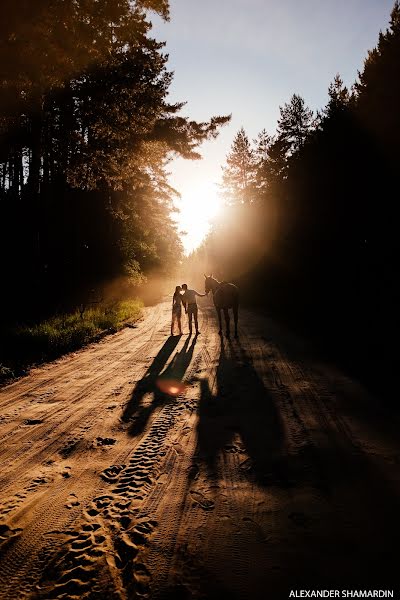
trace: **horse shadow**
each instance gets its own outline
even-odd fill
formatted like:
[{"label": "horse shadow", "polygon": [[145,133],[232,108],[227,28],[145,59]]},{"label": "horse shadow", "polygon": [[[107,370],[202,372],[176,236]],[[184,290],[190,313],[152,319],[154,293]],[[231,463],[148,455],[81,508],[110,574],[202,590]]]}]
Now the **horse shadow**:
[{"label": "horse shadow", "polygon": [[129,400],[124,409],[121,419],[124,423],[129,423],[128,434],[132,436],[138,435],[144,430],[151,415],[159,405],[168,401],[177,394],[167,392],[163,383],[170,382],[176,382],[177,391],[183,389],[183,380],[185,373],[191,362],[197,339],[197,335],[193,338],[187,338],[181,350],[174,355],[171,361],[165,369],[163,369],[179,343],[180,337],[171,337],[167,340],[142,378],[136,385]]},{"label": "horse shadow", "polygon": [[205,465],[210,479],[218,479],[218,464],[224,453],[243,454],[243,460],[239,459],[242,472],[263,485],[279,485],[285,487],[290,485],[285,447],[285,436],[283,424],[278,410],[271,395],[258,374],[241,343],[234,344],[229,341],[222,341],[215,383],[215,393],[210,389],[208,380],[200,379],[200,389],[201,393],[199,406],[197,432],[197,446],[196,455]]}]

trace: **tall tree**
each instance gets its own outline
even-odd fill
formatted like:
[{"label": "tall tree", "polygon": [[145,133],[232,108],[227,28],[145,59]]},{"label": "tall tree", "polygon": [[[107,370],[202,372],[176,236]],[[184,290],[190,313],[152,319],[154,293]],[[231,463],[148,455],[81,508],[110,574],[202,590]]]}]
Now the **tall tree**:
[{"label": "tall tree", "polygon": [[380,32],[377,46],[369,52],[364,64],[364,69],[359,75],[359,80],[355,86],[358,117],[361,121],[363,127],[372,135],[377,147],[385,150],[385,158],[396,170],[400,154],[398,140],[398,132],[400,128],[400,114],[398,108],[400,104],[400,82],[399,77],[400,45],[400,2],[396,0],[394,7],[391,14],[390,25],[386,32]]},{"label": "tall tree", "polygon": [[312,111],[306,106],[303,98],[294,93],[289,102],[280,108],[280,119],[278,120],[277,133],[279,139],[286,143],[290,154],[298,152],[304,145],[310,133],[313,129],[314,123],[314,116]]},{"label": "tall tree", "polygon": [[255,200],[256,176],[256,161],[254,151],[251,146],[250,141],[243,127],[242,127],[235,136],[229,153],[226,159],[226,165],[223,169],[223,195],[229,204],[250,204]]},{"label": "tall tree", "polygon": [[110,0],[100,3],[96,0],[43,0],[33,3],[23,0],[4,0],[10,17],[0,23],[0,213],[3,229],[1,238],[2,252],[8,256],[6,274],[15,297],[35,281],[38,305],[49,305],[50,292],[65,295],[127,271],[137,280],[146,269],[164,269],[181,248],[175,227],[169,216],[174,192],[168,185],[166,167],[173,155],[194,159],[199,157],[198,147],[203,140],[213,138],[230,117],[215,117],[200,123],[179,115],[184,103],[168,104],[167,95],[172,78],[162,44],[151,38],[146,10],[153,10],[168,19],[168,2],[164,0]]},{"label": "tall tree", "polygon": [[270,183],[270,171],[269,167],[270,151],[273,140],[272,135],[271,137],[264,128],[258,135],[254,142],[255,147],[254,151],[254,155],[256,175],[256,185],[259,196],[262,197],[266,192],[268,188],[268,184]]},{"label": "tall tree", "polygon": [[334,118],[340,113],[346,110],[349,106],[351,97],[348,88],[344,84],[339,74],[336,74],[333,82],[329,85],[328,92],[329,100],[322,114],[323,118]]}]

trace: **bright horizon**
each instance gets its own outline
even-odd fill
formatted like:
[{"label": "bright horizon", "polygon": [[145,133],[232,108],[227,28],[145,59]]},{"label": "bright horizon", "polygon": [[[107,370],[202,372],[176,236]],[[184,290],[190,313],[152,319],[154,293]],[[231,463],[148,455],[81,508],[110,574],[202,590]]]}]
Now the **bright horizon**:
[{"label": "bright horizon", "polygon": [[322,108],[328,100],[328,87],[338,72],[347,86],[351,86],[362,68],[368,51],[377,44],[379,31],[387,29],[394,0],[306,0],[300,4],[294,0],[285,0],[279,3],[265,0],[221,0],[217,3],[207,0],[199,3],[194,0],[171,0],[171,22],[163,23],[153,15],[154,34],[157,39],[166,42],[166,51],[169,55],[168,69],[175,71],[169,97],[170,102],[187,101],[182,113],[196,120],[208,120],[211,116],[232,114],[231,123],[222,129],[217,139],[203,144],[200,149],[203,159],[199,161],[174,160],[169,166],[171,184],[181,195],[181,199],[175,203],[182,212],[175,217],[180,231],[187,231],[187,235],[182,237],[185,252],[189,253],[199,245],[209,229],[209,221],[215,215],[218,185],[221,181],[221,168],[237,131],[242,125],[251,140],[265,127],[270,134],[274,132],[280,108],[295,92],[303,96],[307,105],[314,110]]},{"label": "bright horizon", "polygon": [[207,234],[209,230],[212,219],[217,216],[221,209],[222,205],[222,201],[218,195],[218,186],[209,181],[205,180],[192,184],[189,182],[180,199],[176,200],[175,204],[179,211],[175,216],[178,226],[178,232],[186,232],[182,237],[182,242],[187,254],[199,246]]}]

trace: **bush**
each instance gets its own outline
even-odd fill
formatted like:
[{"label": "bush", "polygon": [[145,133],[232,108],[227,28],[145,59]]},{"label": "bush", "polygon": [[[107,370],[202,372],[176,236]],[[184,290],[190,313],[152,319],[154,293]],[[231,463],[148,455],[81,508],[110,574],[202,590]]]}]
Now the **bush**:
[{"label": "bush", "polygon": [[12,370],[17,366],[17,372],[27,365],[55,358],[69,351],[75,350],[94,340],[105,331],[116,331],[126,324],[136,321],[141,316],[143,304],[139,299],[115,302],[111,304],[101,305],[82,311],[78,310],[71,314],[56,315],[37,324],[20,326],[10,329],[6,336],[3,353],[7,353],[3,357],[2,373],[0,379],[6,379],[6,374],[12,374]]}]

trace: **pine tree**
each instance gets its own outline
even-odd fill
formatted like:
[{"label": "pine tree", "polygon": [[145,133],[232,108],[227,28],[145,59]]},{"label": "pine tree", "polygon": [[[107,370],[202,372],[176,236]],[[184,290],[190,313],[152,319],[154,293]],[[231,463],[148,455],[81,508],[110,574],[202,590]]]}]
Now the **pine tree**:
[{"label": "pine tree", "polygon": [[364,64],[364,69],[359,75],[359,82],[355,84],[357,114],[364,128],[371,133],[378,146],[386,149],[384,158],[397,168],[400,155],[398,140],[400,129],[400,82],[399,75],[400,53],[400,2],[396,0],[391,16],[389,29],[385,33],[380,32],[377,47],[370,51]]},{"label": "pine tree", "polygon": [[284,107],[280,107],[280,119],[278,120],[277,133],[279,139],[283,141],[287,145],[289,154],[294,154],[300,150],[304,145],[314,126],[314,119],[313,112],[306,106],[303,98],[294,93],[289,103],[285,103]]},{"label": "pine tree", "polygon": [[270,149],[274,139],[269,135],[264,128],[258,135],[256,140],[254,140],[255,148],[254,153],[256,173],[256,185],[258,192],[261,197],[266,191],[268,187],[270,176],[269,159]]},{"label": "pine tree", "polygon": [[231,147],[231,150],[226,159],[226,165],[223,169],[223,181],[222,186],[223,190],[223,194],[229,204],[250,204],[255,200],[256,177],[256,163],[255,154],[248,137],[243,127],[236,134]]},{"label": "pine tree", "polygon": [[325,108],[322,113],[322,117],[320,125],[324,119],[334,118],[347,109],[349,105],[351,97],[347,87],[344,84],[339,74],[334,77],[334,81],[329,86],[328,90],[329,100]]}]

